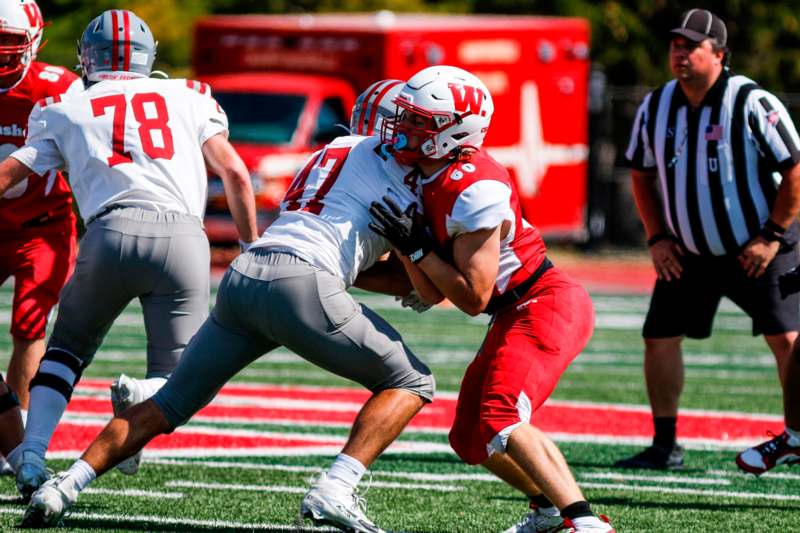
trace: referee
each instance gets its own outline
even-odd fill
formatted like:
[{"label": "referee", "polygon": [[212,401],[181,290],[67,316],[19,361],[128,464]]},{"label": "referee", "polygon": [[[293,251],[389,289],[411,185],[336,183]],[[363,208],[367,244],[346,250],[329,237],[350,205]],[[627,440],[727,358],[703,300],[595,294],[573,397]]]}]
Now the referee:
[{"label": "referee", "polygon": [[778,276],[798,264],[798,227],[794,220],[800,209],[800,138],[782,102],[748,78],[728,71],[727,28],[721,19],[707,10],[693,9],[683,14],[678,27],[671,31],[669,62],[674,78],[646,96],[636,116],[626,157],[632,167],[633,193],[647,236],[652,260],[658,276],[643,329],[645,349],[644,373],[655,426],[654,443],[639,454],[617,462],[616,467],[667,469],[683,468],[683,453],[676,441],[676,420],[684,379],[681,344],[684,337],[707,338],[711,332],[713,319],[722,295],[731,299],[752,318],[753,335],[762,334],[777,360],[782,383],[793,342],[798,334],[798,294],[781,299],[777,285]]}]

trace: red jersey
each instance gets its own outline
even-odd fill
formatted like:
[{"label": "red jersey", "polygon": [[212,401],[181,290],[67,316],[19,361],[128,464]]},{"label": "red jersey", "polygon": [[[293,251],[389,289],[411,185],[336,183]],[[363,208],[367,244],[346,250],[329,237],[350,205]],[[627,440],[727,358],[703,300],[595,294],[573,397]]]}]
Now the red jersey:
[{"label": "red jersey", "polygon": [[460,234],[497,227],[505,221],[511,223],[508,233],[500,242],[499,270],[493,293],[493,297],[515,287],[532,275],[545,258],[546,249],[539,231],[522,217],[520,202],[516,188],[506,169],[480,149],[466,160],[456,161],[430,178],[422,180],[424,213],[440,251],[448,260],[452,259],[453,240]]},{"label": "red jersey", "polygon": [[[71,232],[75,232],[75,217],[72,210],[72,195],[66,180],[60,172],[48,172],[45,176],[32,175],[7,191],[0,199],[0,237],[19,237],[28,234],[39,234],[51,231],[63,231],[68,226]],[[77,75],[67,69],[33,61],[22,81],[10,90],[0,93],[0,162],[25,143],[29,113],[38,100],[84,89]]]}]

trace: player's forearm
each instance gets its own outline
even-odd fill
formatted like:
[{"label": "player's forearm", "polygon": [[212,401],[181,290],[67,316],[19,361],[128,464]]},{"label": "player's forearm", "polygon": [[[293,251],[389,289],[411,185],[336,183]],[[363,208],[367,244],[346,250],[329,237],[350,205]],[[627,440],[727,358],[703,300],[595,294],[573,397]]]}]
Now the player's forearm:
[{"label": "player's forearm", "polygon": [[402,255],[401,260],[406,272],[408,278],[422,301],[426,303],[435,305],[442,301],[445,297],[442,293],[420,267],[413,263],[406,257]]},{"label": "player's forearm", "polygon": [[249,176],[244,168],[234,169],[229,170],[226,176],[222,177],[227,203],[241,240],[248,243],[252,242],[258,238],[255,200]]},{"label": "player's forearm", "polygon": [[479,290],[470,282],[468,278],[452,265],[439,257],[433,251],[416,264],[443,296],[450,300],[454,305],[464,312],[472,316],[480,314],[485,308],[491,297],[491,291]]},{"label": "player's forearm", "polygon": [[9,157],[0,163],[0,196],[4,195],[6,191],[21,181],[26,177],[32,173],[31,169],[13,157]]},{"label": "player's forearm", "polygon": [[359,273],[353,285],[364,290],[396,296],[405,296],[409,294],[413,288],[402,266],[392,259],[384,261],[378,261],[368,269]]},{"label": "player's forearm", "polygon": [[778,190],[775,202],[769,218],[774,222],[784,228],[788,228],[796,218],[800,212],[800,163],[787,170],[782,173],[783,178]]},{"label": "player's forearm", "polygon": [[654,175],[633,170],[632,175],[632,190],[637,209],[641,220],[645,228],[647,238],[649,238],[657,234],[666,232],[667,228],[664,220],[662,204]]}]

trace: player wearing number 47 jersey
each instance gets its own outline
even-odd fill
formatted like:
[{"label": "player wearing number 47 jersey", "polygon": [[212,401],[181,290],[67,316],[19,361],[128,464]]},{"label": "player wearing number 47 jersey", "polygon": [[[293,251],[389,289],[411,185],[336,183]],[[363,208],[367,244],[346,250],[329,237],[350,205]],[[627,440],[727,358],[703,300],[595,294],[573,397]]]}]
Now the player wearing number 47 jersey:
[{"label": "player wearing number 47 jersey", "polygon": [[18,488],[25,498],[48,478],[43,459],[56,426],[85,367],[89,364],[115,318],[134,297],[142,303],[147,339],[147,379],[138,381],[123,376],[111,388],[116,412],[153,394],[174,368],[186,345],[207,316],[209,284],[209,247],[201,222],[205,204],[207,183],[206,164],[223,179],[232,213],[242,239],[249,242],[256,239],[255,208],[248,172],[227,140],[227,119],[205,86],[184,80],[148,79],[155,55],[155,41],[146,24],[130,11],[114,10],[103,13],[89,24],[80,41],[79,54],[87,90],[67,100],[46,99],[35,106],[29,119],[27,142],[0,166],[0,195],[32,172],[41,175],[60,169],[68,170],[80,213],[87,223],[74,274],[62,292],[58,316],[41,365],[32,382],[28,422],[22,444],[9,454],[9,461],[16,470]]},{"label": "player wearing number 47 jersey", "polygon": [[406,296],[411,286],[401,269],[388,276],[391,265],[376,260],[390,250],[387,240],[369,230],[369,202],[388,194],[404,207],[416,200],[416,194],[405,184],[406,169],[380,153],[380,140],[374,137],[341,137],[313,156],[296,178],[281,207],[281,215],[252,246],[232,263],[220,284],[215,308],[191,341],[174,373],[151,400],[133,407],[111,421],[68,473],[61,474],[34,494],[27,516],[36,524],[55,524],[95,473],[100,474],[159,434],[170,432],[208,403],[224,383],[248,364],[281,345],[325,369],[361,384],[374,393],[358,413],[346,445],[328,472],[322,473],[302,500],[301,515],[353,532],[376,533],[380,531],[366,516],[355,487],[367,467],[393,441],[417,411],[434,396],[434,379],[425,365],[414,356],[393,328],[367,307],[357,304],[345,290],[352,285]]}]

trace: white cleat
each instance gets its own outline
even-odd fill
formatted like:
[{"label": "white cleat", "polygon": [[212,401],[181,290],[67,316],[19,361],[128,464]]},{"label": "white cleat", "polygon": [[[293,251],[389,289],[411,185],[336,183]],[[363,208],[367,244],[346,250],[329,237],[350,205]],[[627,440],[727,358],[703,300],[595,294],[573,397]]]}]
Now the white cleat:
[{"label": "white cleat", "polygon": [[51,473],[47,469],[44,458],[31,451],[23,451],[20,466],[16,474],[16,486],[22,497],[27,502],[33,493],[44,483],[51,477]]},{"label": "white cleat", "polygon": [[[146,400],[147,398],[135,379],[122,374],[110,386],[112,405],[114,414],[116,417],[130,407]],[[133,475],[137,473],[141,462],[142,454],[141,450],[134,455],[120,462],[116,467],[121,473],[128,475]]]},{"label": "white cleat", "polygon": [[65,513],[74,505],[77,500],[79,492],[76,487],[73,479],[65,472],[60,472],[57,476],[47,481],[37,490],[33,494],[24,515],[20,526],[33,528],[52,527],[60,525]]},{"label": "white cleat", "polygon": [[322,472],[305,495],[301,503],[300,518],[309,518],[317,525],[324,524],[331,525],[343,531],[353,533],[386,533],[379,528],[365,515],[366,503],[364,499],[359,496],[355,490],[351,492],[334,482],[328,480],[326,473]]},{"label": "white cleat", "polygon": [[556,514],[550,514],[543,512],[540,508],[536,508],[519,522],[502,533],[553,533],[564,529],[564,520],[557,511]]}]

